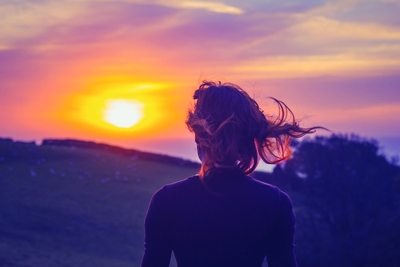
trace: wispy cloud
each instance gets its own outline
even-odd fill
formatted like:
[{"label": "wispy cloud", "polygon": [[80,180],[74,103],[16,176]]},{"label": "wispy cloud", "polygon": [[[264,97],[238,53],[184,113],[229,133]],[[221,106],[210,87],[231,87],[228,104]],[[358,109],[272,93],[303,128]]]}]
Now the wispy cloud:
[{"label": "wispy cloud", "polygon": [[81,15],[85,8],[86,4],[82,2],[77,2],[64,0],[58,1],[20,1],[18,2],[6,0],[0,4],[0,49],[5,49],[12,48],[13,43],[20,40],[31,38],[43,33],[48,27],[65,23],[70,23],[75,16]]},{"label": "wispy cloud", "polygon": [[[344,50],[346,46],[353,48],[355,44],[359,46],[372,46],[386,42],[391,43],[395,42],[400,43],[400,28],[396,27],[391,27],[374,23],[362,23],[341,21],[320,16],[310,17],[304,16],[299,23],[295,25],[286,33],[293,37],[291,39],[297,44],[311,46],[337,47]],[[372,41],[376,43],[371,43]]]},{"label": "wispy cloud", "polygon": [[396,59],[392,58],[384,59],[380,58],[356,57],[352,55],[347,55],[320,56],[315,56],[269,57],[248,62],[244,62],[239,66],[232,68],[232,70],[244,76],[249,76],[255,79],[265,77],[273,78],[308,77],[317,77],[323,75],[356,76],[373,75],[381,75],[390,72],[395,72],[400,70],[400,62]]},{"label": "wispy cloud", "polygon": [[241,9],[237,7],[225,4],[220,2],[202,1],[183,1],[181,2],[177,2],[177,3],[173,5],[179,7],[183,8],[198,9],[202,9],[213,12],[221,13],[236,14],[241,14],[245,12]]}]

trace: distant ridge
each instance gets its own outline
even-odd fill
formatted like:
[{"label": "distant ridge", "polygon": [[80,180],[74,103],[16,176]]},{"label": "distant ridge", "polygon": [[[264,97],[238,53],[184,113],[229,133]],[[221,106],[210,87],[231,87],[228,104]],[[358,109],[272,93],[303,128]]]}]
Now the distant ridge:
[{"label": "distant ridge", "polygon": [[[95,149],[99,150],[108,151],[122,155],[130,157],[137,157],[141,159],[160,162],[180,166],[186,166],[190,167],[199,168],[200,164],[192,161],[176,157],[141,151],[133,149],[128,149],[124,148],[103,143],[98,143],[91,141],[85,141],[73,139],[44,139],[41,144],[41,146],[58,146],[71,147],[82,148]],[[21,145],[36,145],[35,142],[27,142],[15,141],[10,138],[0,138],[0,142],[13,143]]]},{"label": "distant ridge", "polygon": [[201,164],[191,161],[176,157],[141,151],[133,149],[128,149],[120,147],[102,143],[98,143],[91,141],[85,141],[73,139],[43,139],[41,146],[61,146],[82,148],[95,149],[99,150],[108,151],[122,155],[132,157],[136,157],[147,160],[160,162],[170,164],[181,166],[185,166],[199,168]]},{"label": "distant ridge", "polygon": [[[149,152],[145,152],[134,149],[128,149],[116,146],[103,143],[98,143],[91,141],[86,141],[74,139],[43,139],[41,146],[50,146],[71,147],[92,149],[96,150],[109,151],[121,155],[129,157],[136,157],[141,159],[175,165],[176,166],[184,166],[196,168],[200,168],[200,163],[176,157],[154,153]],[[265,182],[273,183],[276,181],[272,180],[273,174],[262,171],[256,171],[251,175],[254,177]],[[36,146],[36,143],[34,141],[28,142],[19,141],[15,141],[11,138],[0,138],[0,142],[13,143],[13,144],[25,146],[26,145],[32,146]]]}]

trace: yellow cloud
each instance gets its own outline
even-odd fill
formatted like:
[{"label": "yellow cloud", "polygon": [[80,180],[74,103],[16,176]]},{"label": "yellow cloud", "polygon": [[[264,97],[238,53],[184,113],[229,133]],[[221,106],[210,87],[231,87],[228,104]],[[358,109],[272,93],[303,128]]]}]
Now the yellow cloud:
[{"label": "yellow cloud", "polygon": [[321,16],[314,16],[312,17],[305,17],[303,21],[293,27],[285,33],[295,35],[295,42],[308,43],[316,42],[331,43],[335,41],[366,40],[377,40],[400,41],[400,29],[381,25],[369,23],[363,23],[343,22],[331,19]]},{"label": "yellow cloud", "polygon": [[236,14],[240,14],[244,13],[242,9],[232,6],[227,5],[223,3],[218,2],[198,1],[184,1],[179,3],[176,5],[183,8],[200,9],[204,9],[213,12],[221,13]]},{"label": "yellow cloud", "polygon": [[312,9],[308,12],[307,11],[307,16],[324,15],[333,15],[339,12],[346,11],[355,7],[358,3],[362,2],[362,0],[339,0],[335,1],[329,1]]},{"label": "yellow cloud", "polygon": [[[295,50],[301,51],[304,55],[271,56],[242,62],[232,68],[234,72],[255,78],[307,77],[329,75],[355,75],[359,76],[370,75],[378,75],[388,72],[398,72],[400,68],[400,62],[396,59],[400,57],[400,29],[383,25],[370,23],[361,23],[340,21],[315,14],[314,10],[308,14],[292,15],[298,22],[291,27],[271,37],[261,38],[256,46],[263,43],[284,44],[281,55],[285,53],[285,47],[291,47]],[[341,2],[333,7],[338,8],[351,8],[347,5],[353,5],[358,1],[353,1],[349,3]]]},{"label": "yellow cloud", "polygon": [[361,75],[380,74],[379,72],[400,70],[400,62],[395,58],[355,57],[357,56],[342,54],[344,55],[303,56],[293,56],[271,57],[243,63],[239,66],[233,67],[233,71],[247,76],[251,76],[254,78],[272,78],[295,77],[307,77],[329,75]]}]

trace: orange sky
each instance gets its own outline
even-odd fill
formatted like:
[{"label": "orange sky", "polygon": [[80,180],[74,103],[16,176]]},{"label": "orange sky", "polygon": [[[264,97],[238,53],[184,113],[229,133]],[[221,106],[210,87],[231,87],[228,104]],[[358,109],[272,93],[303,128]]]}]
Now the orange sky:
[{"label": "orange sky", "polygon": [[[266,96],[273,96],[284,101],[307,126],[322,125],[335,132],[359,134],[363,136],[377,138],[392,149],[391,154],[400,150],[400,32],[400,4],[397,0],[367,1],[218,1],[151,1],[129,0],[120,1],[104,0],[99,1],[77,0],[18,2],[8,0],[0,2],[0,103],[2,110],[0,114],[1,136],[22,140],[40,140],[44,138],[75,138],[104,142],[190,158],[195,154],[184,122],[193,91],[202,79],[209,79],[237,83],[247,90],[263,105],[267,105]],[[137,125],[127,129],[112,126],[102,119],[107,100],[124,99],[143,102],[143,118]],[[272,107],[264,106],[267,112]]]}]

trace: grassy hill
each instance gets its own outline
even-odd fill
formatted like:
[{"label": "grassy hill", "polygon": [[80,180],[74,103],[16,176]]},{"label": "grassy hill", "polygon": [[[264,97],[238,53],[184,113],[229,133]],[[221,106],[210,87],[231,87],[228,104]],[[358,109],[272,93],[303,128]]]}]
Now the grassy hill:
[{"label": "grassy hill", "polygon": [[177,181],[196,173],[197,165],[174,158],[135,151],[122,150],[111,146],[90,147],[52,144],[38,146],[32,143],[13,142],[10,140],[0,139],[0,265],[5,267],[62,266],[139,266],[143,251],[143,222],[149,201],[153,193],[164,184]]},{"label": "grassy hill", "polygon": [[[143,224],[146,211],[152,194],[163,185],[183,179],[198,172],[199,164],[177,158],[107,145],[75,140],[46,140],[39,146],[33,143],[14,142],[9,139],[0,139],[0,267],[99,267],[106,266],[110,267],[139,266],[142,258],[144,234]],[[329,232],[308,206],[302,204],[305,196],[298,193],[289,191],[297,217],[296,252],[300,264],[312,266],[313,253],[325,254],[324,247],[317,244],[324,244],[330,240]],[[274,177],[267,173],[256,172],[253,176],[258,179],[274,183]]]}]

